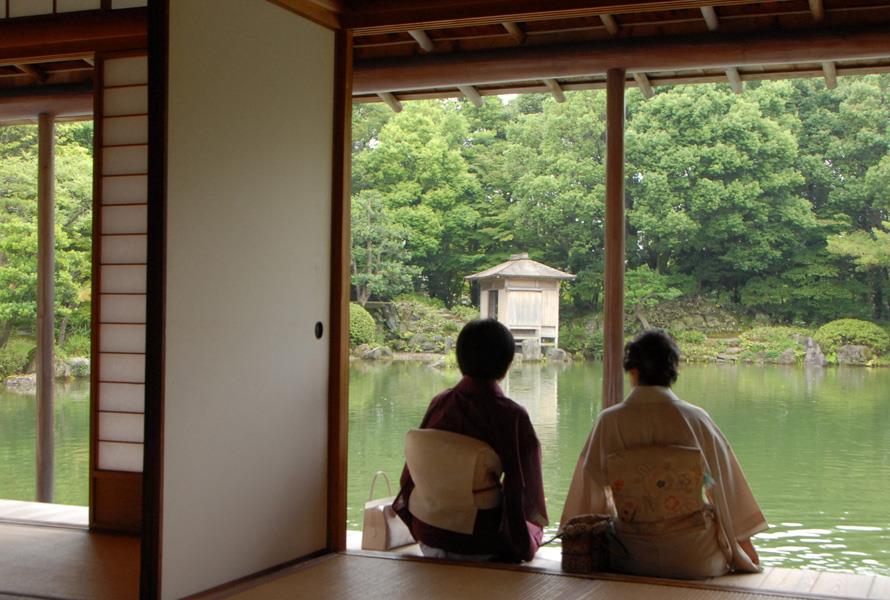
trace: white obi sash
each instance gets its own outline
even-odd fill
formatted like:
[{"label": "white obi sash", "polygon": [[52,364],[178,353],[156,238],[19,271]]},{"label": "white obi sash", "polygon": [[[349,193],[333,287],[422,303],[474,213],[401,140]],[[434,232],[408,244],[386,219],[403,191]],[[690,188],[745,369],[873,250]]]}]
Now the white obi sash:
[{"label": "white obi sash", "polygon": [[501,502],[500,478],[503,470],[500,459],[489,445],[475,438],[451,432],[432,429],[412,429],[407,433],[405,449],[407,466],[415,485],[408,502],[409,512],[422,521],[437,528],[464,534],[473,534],[477,510],[496,508]]}]

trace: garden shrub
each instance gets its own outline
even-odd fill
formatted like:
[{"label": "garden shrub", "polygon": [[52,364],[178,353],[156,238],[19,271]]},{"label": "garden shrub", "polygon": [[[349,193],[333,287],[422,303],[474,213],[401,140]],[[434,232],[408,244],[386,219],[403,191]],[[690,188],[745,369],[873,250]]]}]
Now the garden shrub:
[{"label": "garden shrub", "polygon": [[846,345],[861,345],[869,347],[877,354],[881,354],[890,350],[890,336],[885,330],[875,323],[856,319],[840,319],[828,323],[819,328],[814,337],[825,353],[834,353],[838,347]]},{"label": "garden shrub", "polygon": [[59,351],[59,355],[67,357],[89,357],[91,354],[91,342],[89,332],[78,332],[68,336],[64,345]]},{"label": "garden shrub", "polygon": [[6,346],[0,349],[0,378],[4,378],[10,375],[24,372],[27,368],[30,360],[32,350],[34,347],[34,340],[13,338],[8,342]]},{"label": "garden shrub", "polygon": [[793,350],[797,359],[801,359],[805,353],[805,349],[797,340],[808,335],[805,330],[786,326],[758,326],[740,335],[741,349],[740,358],[748,360],[762,360],[776,359],[789,349]]},{"label": "garden shrub", "polygon": [[362,344],[370,344],[375,340],[376,334],[376,325],[372,316],[365,308],[358,304],[354,303],[350,303],[349,318],[349,331],[350,343],[353,347]]},{"label": "garden shrub", "polygon": [[560,326],[559,347],[572,354],[580,354],[589,358],[597,358],[603,355],[603,332],[595,317],[583,317],[564,321]]}]

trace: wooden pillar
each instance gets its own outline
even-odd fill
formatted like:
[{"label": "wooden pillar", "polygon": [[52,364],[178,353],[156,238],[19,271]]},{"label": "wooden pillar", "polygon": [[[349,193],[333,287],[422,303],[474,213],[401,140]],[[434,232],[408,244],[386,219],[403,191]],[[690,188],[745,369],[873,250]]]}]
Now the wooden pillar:
[{"label": "wooden pillar", "polygon": [[37,500],[41,502],[52,502],[53,498],[54,363],[54,117],[47,113],[40,113],[38,124],[38,250],[37,297],[37,362],[36,366],[37,416]]},{"label": "wooden pillar", "polygon": [[603,409],[621,402],[623,398],[623,368],[624,264],[625,260],[624,169],[625,69],[608,69],[607,74],[607,136],[605,222],[604,309]]}]

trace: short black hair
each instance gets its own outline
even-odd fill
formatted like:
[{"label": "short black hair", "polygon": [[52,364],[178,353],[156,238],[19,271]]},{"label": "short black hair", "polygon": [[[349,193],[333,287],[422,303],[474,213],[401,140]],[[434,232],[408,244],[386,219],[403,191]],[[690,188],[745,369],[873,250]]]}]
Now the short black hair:
[{"label": "short black hair", "polygon": [[509,329],[499,322],[493,319],[480,319],[471,321],[465,325],[458,336],[456,344],[456,356],[459,367],[463,375],[474,378],[492,380],[499,380],[505,376],[513,359],[515,351],[515,341]]},{"label": "short black hair", "polygon": [[648,330],[639,334],[630,342],[625,345],[624,352],[623,366],[625,371],[637,368],[639,375],[639,384],[644,385],[662,386],[668,387],[677,380],[680,355],[679,349],[672,337],[662,330]]}]

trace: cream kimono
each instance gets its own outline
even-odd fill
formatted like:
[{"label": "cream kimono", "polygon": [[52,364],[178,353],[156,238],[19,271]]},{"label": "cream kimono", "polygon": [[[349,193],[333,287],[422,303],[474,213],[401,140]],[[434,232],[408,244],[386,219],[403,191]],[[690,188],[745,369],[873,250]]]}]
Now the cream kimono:
[{"label": "cream kimono", "polygon": [[679,399],[669,388],[654,386],[637,386],[622,403],[603,411],[580,456],[560,522],[564,524],[573,516],[590,513],[611,514],[616,516],[611,487],[615,482],[608,481],[607,464],[610,456],[636,448],[673,446],[700,449],[703,459],[704,477],[717,522],[719,544],[725,554],[728,567],[737,571],[760,571],[738,544],[768,526],[728,442],[706,411]]}]

